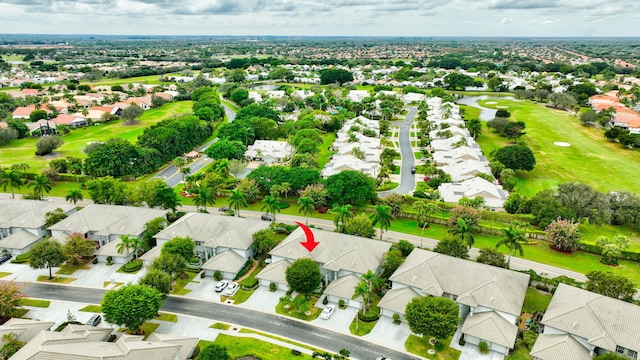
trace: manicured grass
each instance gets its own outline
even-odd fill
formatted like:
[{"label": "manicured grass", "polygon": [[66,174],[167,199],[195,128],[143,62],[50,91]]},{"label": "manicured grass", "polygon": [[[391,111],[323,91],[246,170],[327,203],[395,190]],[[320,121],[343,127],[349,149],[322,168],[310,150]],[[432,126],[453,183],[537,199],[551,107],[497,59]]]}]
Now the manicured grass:
[{"label": "manicured grass", "polygon": [[533,288],[528,288],[525,297],[523,306],[522,311],[526,313],[532,314],[537,311],[542,312],[546,311],[550,303],[552,296],[543,294],[537,290]]},{"label": "manicured grass", "polygon": [[393,182],[388,182],[377,188],[376,191],[385,191],[394,189],[398,187],[399,185],[399,183]]},{"label": "manicured grass", "polygon": [[159,316],[154,317],[154,320],[156,320],[168,322],[177,322],[178,318],[176,314],[160,313],[159,312],[160,316]]},{"label": "manicured grass", "polygon": [[102,309],[100,305],[89,305],[79,309],[79,311],[84,312],[98,313],[102,313]]},{"label": "manicured grass", "polygon": [[623,235],[628,237],[631,241],[630,247],[627,251],[640,252],[640,233],[626,226],[616,226],[605,224],[601,225],[589,224],[581,224],[579,228],[581,236],[581,242],[589,244],[595,244],[599,236],[605,236],[612,239],[617,235]]},{"label": "manicured grass", "polygon": [[239,110],[238,106],[231,102],[223,99],[220,99],[220,102],[228,107],[235,112],[238,112]]},{"label": "manicured grass", "polygon": [[481,113],[481,109],[472,106],[464,105],[459,104],[460,109],[463,110],[464,108],[463,120],[478,119],[479,119]]},{"label": "manicured grass", "polygon": [[129,264],[133,262],[138,262],[142,263],[142,261],[138,259],[134,260],[133,260],[129,263],[123,264],[116,272],[120,273],[129,274],[136,274],[140,271],[141,271],[143,267],[141,266],[138,270],[132,271],[125,271],[125,267]]},{"label": "manicured grass", "polygon": [[314,351],[321,351],[317,349],[310,346],[293,341],[292,341],[288,339],[276,336],[271,334],[253,330],[245,328],[243,328],[238,332],[243,333],[251,333],[260,335],[266,337],[281,341],[287,343],[294,345],[299,348],[303,348]]},{"label": "manicured grass", "polygon": [[[618,144],[607,141],[603,136],[602,130],[583,126],[578,118],[563,111],[548,108],[543,104],[535,104],[529,101],[516,101],[493,98],[479,102],[484,107],[508,106],[514,120],[523,121],[527,124],[526,133],[522,138],[533,151],[536,157],[536,166],[532,172],[518,172],[519,182],[515,190],[520,193],[530,196],[541,190],[551,188],[565,182],[574,181],[588,184],[600,191],[627,191],[640,194],[640,183],[635,179],[640,171],[640,151],[636,149],[624,149]],[[477,140],[486,155],[495,145],[504,146],[509,141],[505,138],[490,137],[483,135]],[[558,141],[570,142],[571,147],[560,147],[553,144]],[[493,101],[498,104],[486,105],[486,101]]]},{"label": "manicured grass", "polygon": [[349,327],[350,331],[353,335],[362,336],[367,334],[371,332],[377,323],[377,319],[376,321],[369,322],[365,322],[358,319],[357,314]]},{"label": "manicured grass", "polygon": [[175,281],[173,285],[173,289],[170,294],[179,295],[185,295],[191,292],[193,290],[185,289],[184,288],[188,283],[192,281],[197,274],[198,273],[188,271],[185,273],[186,277],[182,278],[182,277]]},{"label": "manicured grass", "polygon": [[430,359],[437,360],[457,360],[461,353],[460,351],[449,347],[452,338],[450,337],[442,341],[446,346],[444,351],[436,353],[432,355],[427,351],[435,348],[429,342],[430,336],[426,336],[422,337],[411,334],[405,342],[405,347],[408,352]]},{"label": "manicured grass", "polygon": [[0,272],[0,278],[2,278],[12,274],[13,273],[7,272]]},{"label": "manicured grass", "polygon": [[[56,150],[55,157],[67,157],[71,156],[83,158],[87,157],[83,151],[88,142],[105,141],[115,137],[129,140],[135,143],[146,127],[153,125],[162,120],[171,117],[191,113],[192,101],[181,101],[168,103],[156,109],[147,110],[134,125],[126,125],[122,120],[113,121],[105,124],[74,129],[69,134],[62,136],[64,144]],[[3,159],[0,166],[7,166],[19,163],[28,163],[31,167],[28,172],[38,173],[47,166],[50,160],[54,158],[49,156],[43,157],[35,155],[35,148],[38,138],[26,138],[13,141],[6,145],[0,147],[0,159]]]},{"label": "manicured grass", "polygon": [[317,155],[316,158],[318,162],[318,168],[321,169],[329,162],[329,158],[333,155],[333,151],[329,150],[329,149],[335,140],[337,136],[333,133],[328,133],[321,135],[323,142],[319,147],[320,151]]},{"label": "manicured grass", "polygon": [[522,345],[519,340],[518,345],[516,345],[516,349],[508,356],[504,359],[507,360],[531,360],[534,358],[530,355],[529,351],[526,346]]},{"label": "manicured grass", "polygon": [[65,275],[71,275],[76,272],[74,271],[81,270],[88,270],[92,269],[84,264],[74,265],[63,264],[61,268],[56,272],[56,274]]},{"label": "manicured grass", "polygon": [[414,155],[415,159],[419,159],[418,160],[422,158],[423,156],[422,152],[414,152]]},{"label": "manicured grass", "polygon": [[20,308],[16,308],[12,313],[12,317],[19,318],[21,318],[26,315],[29,311],[29,309]]},{"label": "manicured grass", "polygon": [[311,359],[311,356],[305,354],[297,355],[293,355],[290,348],[284,347],[267,342],[252,338],[237,337],[223,334],[221,334],[216,337],[215,344],[225,347],[233,360],[243,356],[253,356],[265,360],[286,360]]},{"label": "manicured grass", "polygon": [[210,328],[222,330],[228,330],[230,327],[230,325],[228,324],[217,322],[213,324],[208,328]]},{"label": "manicured grass", "polygon": [[50,280],[48,276],[38,276],[37,281],[53,283],[67,284],[77,280],[76,278],[56,277],[51,278]]},{"label": "manicured grass", "polygon": [[44,308],[48,308],[50,305],[50,301],[46,300],[24,298],[20,300],[21,305],[23,306],[27,306]]},{"label": "manicured grass", "polygon": [[313,320],[317,318],[322,310],[314,306],[318,299],[316,296],[311,296],[308,301],[310,313],[310,315],[306,315],[300,312],[295,309],[293,304],[297,298],[303,295],[297,295],[295,299],[293,299],[291,307],[288,309],[284,309],[284,304],[280,301],[276,307],[276,313],[296,318],[307,321]]},{"label": "manicured grass", "polygon": [[132,83],[153,84],[160,84],[159,78],[167,76],[173,76],[180,75],[180,73],[170,73],[172,74],[152,75],[144,76],[128,78],[124,79],[119,78],[113,79],[103,79],[95,82],[91,82],[84,80],[80,82],[84,84],[88,84],[96,86],[103,85],[122,85],[126,89],[128,85]]},{"label": "manicured grass", "polygon": [[[104,281],[103,284],[103,288],[105,288],[111,284],[113,282],[109,281]],[[112,288],[114,289],[124,284],[123,282],[115,282],[115,286]]]},{"label": "manicured grass", "polygon": [[[145,322],[140,326],[140,330],[144,332],[144,336],[143,340],[145,340],[161,325],[157,323]],[[127,329],[123,328],[121,328],[117,331],[122,332],[123,332]]]}]

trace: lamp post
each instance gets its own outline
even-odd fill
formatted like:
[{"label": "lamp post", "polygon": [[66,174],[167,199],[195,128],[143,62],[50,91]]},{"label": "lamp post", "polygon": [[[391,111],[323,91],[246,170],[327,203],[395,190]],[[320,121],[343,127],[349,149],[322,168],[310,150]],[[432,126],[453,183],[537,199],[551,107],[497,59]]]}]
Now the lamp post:
[{"label": "lamp post", "polygon": [[425,222],[422,227],[421,236],[421,240],[420,247],[422,250],[423,246],[424,230],[427,225],[428,227],[428,222]]}]

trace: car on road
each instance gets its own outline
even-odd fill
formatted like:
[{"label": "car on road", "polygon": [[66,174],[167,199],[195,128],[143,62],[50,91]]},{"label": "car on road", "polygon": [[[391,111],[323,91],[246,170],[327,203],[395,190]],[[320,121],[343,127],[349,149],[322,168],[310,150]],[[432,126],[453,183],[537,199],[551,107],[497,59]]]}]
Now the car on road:
[{"label": "car on road", "polygon": [[8,261],[12,258],[12,255],[8,253],[3,253],[5,254],[0,255],[0,264],[2,264]]},{"label": "car on road", "polygon": [[384,357],[377,357],[376,360],[392,360],[392,359]]},{"label": "car on road", "polygon": [[231,282],[227,287],[225,291],[225,295],[229,296],[233,296],[237,291],[239,288],[239,284],[235,282]]},{"label": "car on road", "polygon": [[228,286],[229,282],[230,281],[225,280],[221,280],[216,284],[214,289],[216,292],[220,292],[222,291]]},{"label": "car on road", "polygon": [[101,321],[102,320],[100,315],[99,314],[95,314],[91,316],[91,317],[86,323],[87,326],[97,326]]},{"label": "car on road", "polygon": [[335,310],[335,305],[330,304],[325,307],[321,313],[321,318],[327,320],[325,319],[329,319]]},{"label": "car on road", "polygon": [[416,166],[412,166],[411,171],[412,174],[416,174],[417,169]]},{"label": "car on road", "polygon": [[221,212],[226,212],[231,210],[230,207],[226,206],[227,207],[221,207],[217,210]]},{"label": "car on road", "polygon": [[261,216],[261,220],[268,221],[274,221],[274,216],[270,214],[262,214]]}]

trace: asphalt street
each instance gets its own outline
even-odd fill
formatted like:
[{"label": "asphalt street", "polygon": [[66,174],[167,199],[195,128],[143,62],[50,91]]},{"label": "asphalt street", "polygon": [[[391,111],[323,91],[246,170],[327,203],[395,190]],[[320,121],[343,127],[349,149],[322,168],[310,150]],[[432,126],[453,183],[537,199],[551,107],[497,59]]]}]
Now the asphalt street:
[{"label": "asphalt street", "polygon": [[[342,349],[348,349],[351,353],[351,358],[372,360],[379,356],[383,356],[401,360],[418,359],[416,357],[375,344],[354,336],[349,336],[309,324],[303,321],[225,304],[209,302],[174,296],[168,296],[163,303],[162,311],[199,317],[232,324],[250,328],[311,345],[337,353]],[[30,297],[74,302],[81,298],[83,302],[99,304],[106,290],[84,288],[65,285],[56,285],[36,283],[25,284],[24,292]]]},{"label": "asphalt street", "polygon": [[401,182],[399,186],[391,191],[392,193],[401,194],[406,194],[412,191],[415,187],[415,175],[410,172],[415,163],[415,157],[411,146],[410,137],[410,129],[417,112],[417,107],[408,107],[409,111],[406,116],[404,121],[399,126],[399,144],[402,158],[401,173]]}]

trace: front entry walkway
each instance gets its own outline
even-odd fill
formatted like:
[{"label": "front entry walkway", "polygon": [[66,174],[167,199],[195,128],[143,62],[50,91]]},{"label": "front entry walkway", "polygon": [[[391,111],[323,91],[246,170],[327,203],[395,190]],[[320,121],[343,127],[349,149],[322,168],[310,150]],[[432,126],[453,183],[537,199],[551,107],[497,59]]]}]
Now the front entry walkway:
[{"label": "front entry walkway", "polygon": [[458,360],[504,360],[505,355],[491,350],[488,354],[481,354],[477,345],[466,343],[462,348],[462,352]]}]

